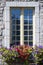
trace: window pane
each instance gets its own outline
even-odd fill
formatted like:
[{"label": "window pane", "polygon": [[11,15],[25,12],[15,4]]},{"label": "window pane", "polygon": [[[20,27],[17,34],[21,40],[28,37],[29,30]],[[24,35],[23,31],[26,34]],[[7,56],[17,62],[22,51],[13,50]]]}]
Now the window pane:
[{"label": "window pane", "polygon": [[[15,15],[13,14],[11,14],[11,19],[14,20],[15,20]],[[12,12],[11,11],[11,13],[12,13]]]},{"label": "window pane", "polygon": [[28,19],[28,9],[24,9],[24,19]]},{"label": "window pane", "polygon": [[29,36],[29,40],[33,40],[33,36]]},{"label": "window pane", "polygon": [[24,24],[28,24],[30,22],[28,20],[24,20]]},{"label": "window pane", "polygon": [[29,29],[28,26],[24,26],[24,30],[28,30]]},{"label": "window pane", "polygon": [[15,35],[15,31],[12,31],[12,35]]},{"label": "window pane", "polygon": [[16,35],[20,35],[20,31],[16,31]]},{"label": "window pane", "polygon": [[24,36],[24,40],[28,40],[28,36]]},{"label": "window pane", "polygon": [[13,15],[10,15],[14,17],[12,18],[19,19],[20,19],[20,12],[21,12],[20,8],[15,9],[17,8],[12,8],[11,10],[11,14]]},{"label": "window pane", "polygon": [[15,40],[15,36],[12,36],[12,40]]},{"label": "window pane", "polygon": [[20,36],[16,36],[16,40],[20,40]]},{"label": "window pane", "polygon": [[15,30],[15,25],[12,25],[12,30]]},{"label": "window pane", "polygon": [[12,24],[15,24],[15,20],[12,19]]},{"label": "window pane", "polygon": [[29,42],[29,45],[32,46],[33,46],[33,42]]},{"label": "window pane", "polygon": [[29,15],[29,20],[32,20],[33,18],[33,16]]},{"label": "window pane", "polygon": [[29,30],[33,29],[33,28],[32,24],[30,27],[29,25]]},{"label": "window pane", "polygon": [[20,24],[20,20],[16,20],[16,24]]},{"label": "window pane", "polygon": [[29,35],[33,35],[33,31],[29,31]]},{"label": "window pane", "polygon": [[32,17],[33,13],[33,9],[29,9],[29,13]]},{"label": "window pane", "polygon": [[20,26],[16,26],[16,30],[20,30]]},{"label": "window pane", "polygon": [[28,35],[28,31],[24,31],[24,35]]},{"label": "window pane", "polygon": [[32,24],[34,22],[31,20],[29,20],[29,24]]}]

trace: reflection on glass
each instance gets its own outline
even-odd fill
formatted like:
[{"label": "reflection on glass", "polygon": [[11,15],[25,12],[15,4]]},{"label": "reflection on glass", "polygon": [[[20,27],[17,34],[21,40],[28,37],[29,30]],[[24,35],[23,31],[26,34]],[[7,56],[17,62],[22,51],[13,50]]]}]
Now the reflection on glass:
[{"label": "reflection on glass", "polygon": [[24,9],[24,19],[28,19],[29,18],[28,15],[28,9]]},{"label": "reflection on glass", "polygon": [[18,19],[20,19],[20,12],[21,12],[20,8],[15,9],[17,8],[13,8],[11,9],[11,13],[13,17],[13,18]]},{"label": "reflection on glass", "polygon": [[29,9],[29,13],[31,17],[33,14],[33,9]]},{"label": "reflection on glass", "polygon": [[29,24],[32,24],[34,22],[31,20],[29,20]]},{"label": "reflection on glass", "polygon": [[30,22],[28,20],[24,20],[24,24],[28,24]]},{"label": "reflection on glass", "polygon": [[29,15],[29,20],[32,20],[33,18],[33,16]]}]

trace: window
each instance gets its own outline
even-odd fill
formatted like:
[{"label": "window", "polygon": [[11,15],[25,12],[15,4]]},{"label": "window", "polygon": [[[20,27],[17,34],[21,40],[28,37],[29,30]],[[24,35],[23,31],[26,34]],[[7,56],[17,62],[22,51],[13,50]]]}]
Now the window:
[{"label": "window", "polygon": [[[23,33],[24,37],[23,35],[24,39],[24,44],[27,45],[33,45],[33,8],[23,8],[23,14],[21,14],[22,10],[21,8],[11,8],[11,34],[12,32],[11,37],[12,35],[11,39],[12,37],[11,41],[12,39],[12,44],[19,45],[20,44],[21,36],[22,31]],[[21,30],[21,25],[20,27],[21,23],[22,21],[23,23],[23,30]],[[24,17],[24,19],[23,20],[19,18],[22,18],[19,16],[23,15]]]}]

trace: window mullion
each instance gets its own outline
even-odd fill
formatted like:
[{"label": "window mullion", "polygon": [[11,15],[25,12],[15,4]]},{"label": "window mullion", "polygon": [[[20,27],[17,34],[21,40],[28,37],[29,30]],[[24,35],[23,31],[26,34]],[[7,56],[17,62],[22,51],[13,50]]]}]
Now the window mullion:
[{"label": "window mullion", "polygon": [[21,11],[20,20],[20,45],[23,45],[24,43],[24,11],[22,7]]}]

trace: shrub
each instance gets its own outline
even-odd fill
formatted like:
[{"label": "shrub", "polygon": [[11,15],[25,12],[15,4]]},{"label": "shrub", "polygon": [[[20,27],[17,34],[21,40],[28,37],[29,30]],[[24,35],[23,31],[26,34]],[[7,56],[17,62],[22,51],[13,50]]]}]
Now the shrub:
[{"label": "shrub", "polygon": [[2,55],[4,59],[4,61],[6,61],[8,63],[13,63],[11,62],[15,63],[13,62],[19,62],[25,64],[23,65],[28,65],[29,63],[29,57],[32,52],[32,47],[25,45],[21,45],[19,46],[13,46],[8,49],[6,48],[1,48]]}]

